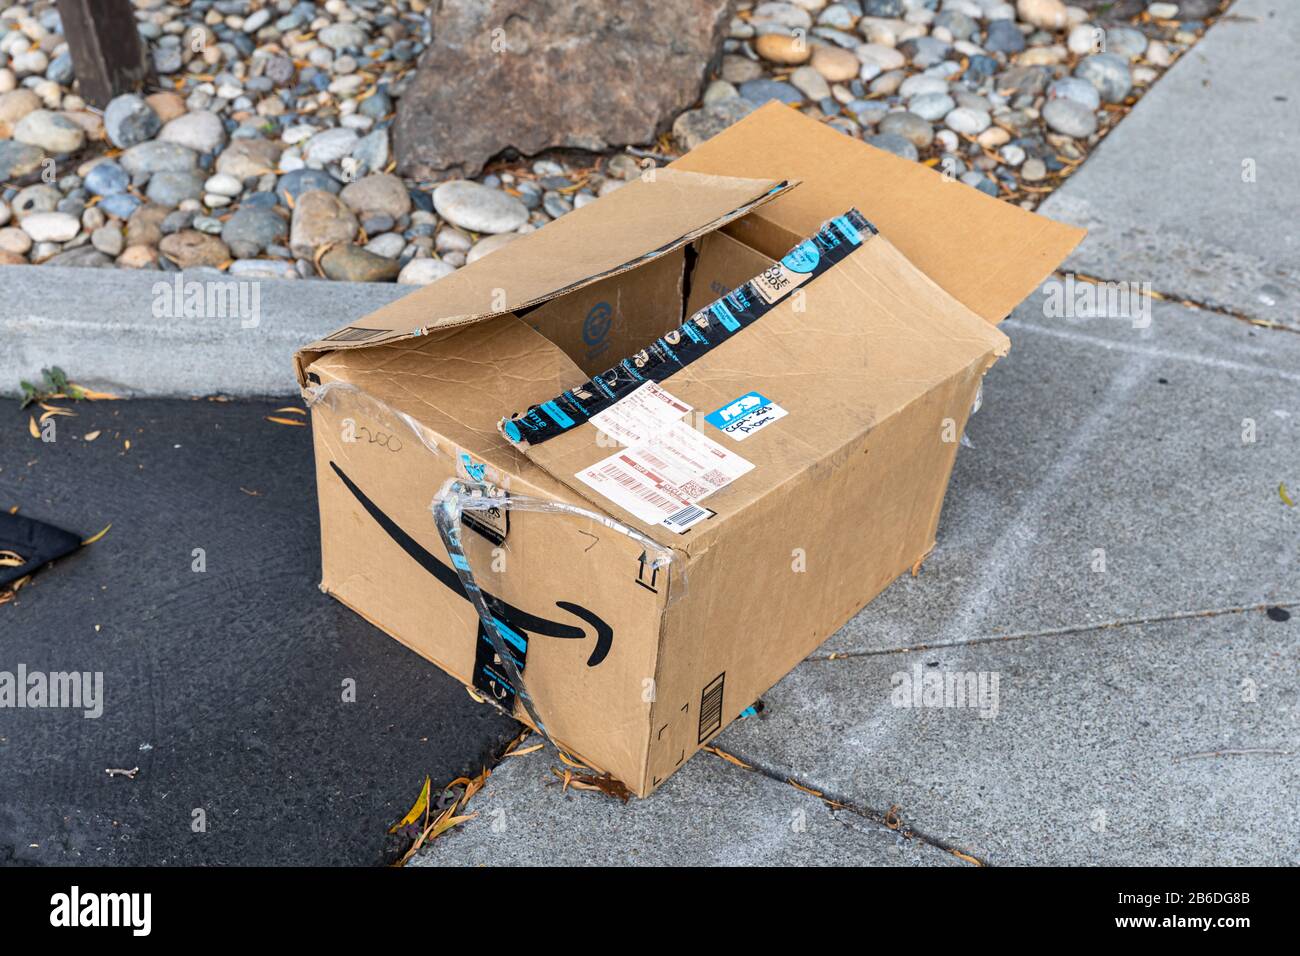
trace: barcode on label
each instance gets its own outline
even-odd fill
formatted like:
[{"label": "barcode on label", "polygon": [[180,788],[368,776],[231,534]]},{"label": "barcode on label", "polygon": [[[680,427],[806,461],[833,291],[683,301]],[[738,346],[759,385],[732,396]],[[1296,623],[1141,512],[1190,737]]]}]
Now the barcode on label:
[{"label": "barcode on label", "polygon": [[675,502],[641,482],[637,476],[624,470],[614,463],[610,463],[600,469],[601,474],[613,480],[644,501],[666,511],[677,506]]},{"label": "barcode on label", "polygon": [[713,734],[721,728],[723,700],[725,681],[725,671],[702,689],[699,722],[698,743],[702,744]]},{"label": "barcode on label", "polygon": [[671,529],[681,533],[693,526],[700,521],[712,516],[713,512],[708,509],[695,505],[690,505],[665,518],[662,523]]}]

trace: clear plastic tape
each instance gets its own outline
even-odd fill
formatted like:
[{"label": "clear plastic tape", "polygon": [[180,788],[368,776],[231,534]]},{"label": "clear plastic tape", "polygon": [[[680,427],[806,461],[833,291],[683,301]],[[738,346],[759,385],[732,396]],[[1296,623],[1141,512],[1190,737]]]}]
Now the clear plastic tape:
[{"label": "clear plastic tape", "polygon": [[322,404],[334,411],[341,411],[340,401],[344,395],[350,400],[369,407],[381,419],[390,419],[389,428],[393,427],[392,423],[400,423],[421,444],[434,455],[442,456],[450,453],[450,449],[444,449],[438,443],[432,432],[408,414],[392,407],[354,384],[341,382],[331,382],[302,388],[303,398],[308,408]]},{"label": "clear plastic tape", "polygon": [[[463,513],[498,509],[569,515],[584,518],[631,539],[643,548],[645,568],[652,571],[668,568],[671,576],[674,560],[674,551],[631,527],[591,508],[509,492],[508,477],[476,460],[468,453],[453,446],[440,444],[431,431],[408,414],[394,408],[354,384],[337,382],[303,387],[302,394],[308,408],[321,404],[337,413],[347,413],[349,402],[361,405],[388,429],[408,432],[434,456],[451,458],[458,477],[447,479],[429,506],[453,567],[509,682],[538,731],[554,744],[527,688],[518,662],[502,630],[510,627],[495,616],[474,576],[460,536]],[[669,600],[674,600],[684,592],[684,576],[670,581]],[[354,420],[352,428],[365,428]]]},{"label": "clear plastic tape", "polygon": [[[983,383],[982,377],[977,387],[977,391],[971,407],[970,414],[972,416],[978,412],[982,405]],[[969,418],[967,425],[964,429],[959,444],[964,447],[974,448],[973,442],[968,438],[967,429],[969,426]]]},{"label": "clear plastic tape", "polygon": [[509,628],[494,615],[474,577],[461,540],[461,521],[464,511],[515,510],[574,515],[597,522],[608,529],[627,536],[643,547],[652,569],[669,567],[673,559],[672,551],[632,528],[592,510],[565,503],[503,492],[484,482],[448,479],[430,506],[436,524],[463,587],[477,613],[498,660],[537,730],[556,746],[561,747],[551,737],[526,686],[519,663],[511,650],[502,628]]}]

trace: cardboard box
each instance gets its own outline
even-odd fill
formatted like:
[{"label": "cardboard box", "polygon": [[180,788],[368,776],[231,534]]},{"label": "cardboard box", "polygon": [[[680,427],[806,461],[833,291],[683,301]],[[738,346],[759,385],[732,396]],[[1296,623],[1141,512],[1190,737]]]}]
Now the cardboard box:
[{"label": "cardboard box", "polygon": [[[594,515],[511,509],[467,512],[460,527],[465,556],[496,617],[520,643],[525,688],[554,739],[644,797],[931,547],[954,456],[982,376],[1009,344],[995,325],[1064,258],[1083,232],[1042,219],[845,136],[774,103],[665,168],[567,216],[313,344],[297,355],[299,381],[311,393],[323,547],[322,589],[458,679],[492,696],[492,649],[430,513],[431,502],[449,480],[481,481],[532,501],[574,506]],[[681,533],[639,517],[592,486],[590,476],[621,448],[590,421],[537,444],[507,440],[501,422],[557,397],[665,335],[720,295],[762,272],[825,222],[855,206],[880,230],[752,323],[655,387],[691,410],[683,419],[729,462],[750,466],[701,502],[714,514]],[[717,424],[759,398],[783,412],[759,431],[738,438]]]}]

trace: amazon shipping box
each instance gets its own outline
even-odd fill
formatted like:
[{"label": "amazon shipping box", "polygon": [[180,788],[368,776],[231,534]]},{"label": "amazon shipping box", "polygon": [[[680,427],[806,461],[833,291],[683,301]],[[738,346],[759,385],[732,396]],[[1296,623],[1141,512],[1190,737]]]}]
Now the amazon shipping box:
[{"label": "amazon shipping box", "polygon": [[934,545],[939,514],[963,428],[985,371],[1009,348],[996,324],[1064,258],[1083,235],[859,142],[774,103],[679,159],[299,351],[296,372],[312,403],[323,555],[323,589],[437,665],[644,797]]}]

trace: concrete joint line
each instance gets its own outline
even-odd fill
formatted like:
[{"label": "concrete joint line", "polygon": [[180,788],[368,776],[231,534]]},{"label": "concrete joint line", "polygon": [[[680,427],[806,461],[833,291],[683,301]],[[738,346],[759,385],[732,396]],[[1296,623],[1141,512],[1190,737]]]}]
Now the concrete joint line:
[{"label": "concrete joint line", "polygon": [[[907,839],[913,839],[978,866],[990,866],[988,862],[962,849],[950,845],[915,828],[893,813],[893,808],[883,813],[873,809],[861,807],[846,799],[830,795],[801,781],[789,774],[781,773],[763,764],[745,762],[743,766],[710,752],[717,759],[721,759],[739,769],[760,774],[806,795],[822,801],[831,811],[842,810],[848,812],[890,832],[901,835]],[[897,821],[891,825],[889,821],[892,815]]]},{"label": "concrete joint line", "polygon": [[809,656],[800,663],[823,662],[878,656],[923,652],[943,648],[956,648],[1005,642],[1064,636],[1183,620],[1265,611],[1274,607],[1287,609],[1300,608],[1300,597],[1252,605],[1174,612],[1144,617],[1119,619],[1100,623],[1002,635],[988,635],[968,639],[859,651],[836,652],[825,655]]}]

